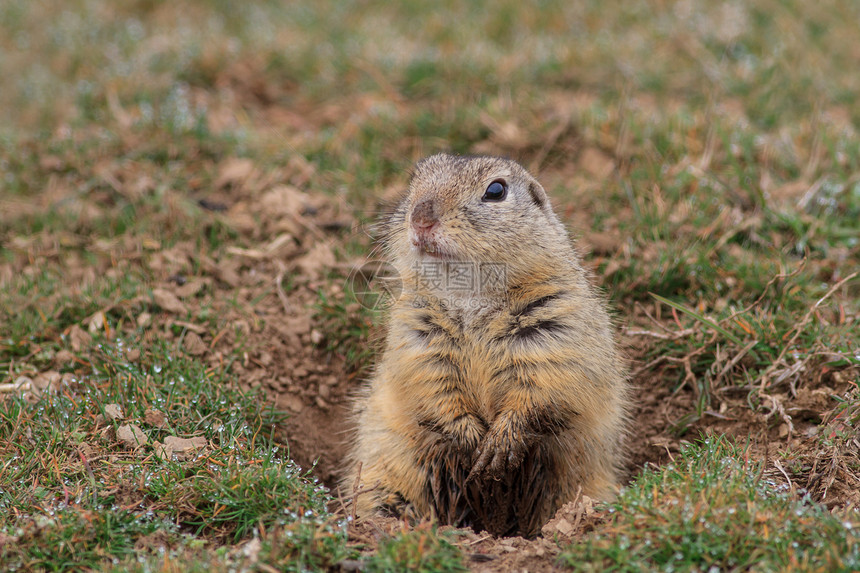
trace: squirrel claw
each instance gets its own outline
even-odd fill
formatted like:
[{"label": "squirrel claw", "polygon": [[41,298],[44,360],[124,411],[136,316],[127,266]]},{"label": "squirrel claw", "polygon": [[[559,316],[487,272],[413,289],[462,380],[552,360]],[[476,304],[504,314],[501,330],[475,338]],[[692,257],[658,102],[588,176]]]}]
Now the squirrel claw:
[{"label": "squirrel claw", "polygon": [[477,458],[472,467],[466,479],[466,483],[469,483],[478,478],[483,472],[488,462],[490,450],[483,451],[479,449],[474,452]]},{"label": "squirrel claw", "polygon": [[[488,477],[496,481],[500,481],[505,471],[510,466],[514,466],[510,462],[515,456],[512,452],[506,456],[504,451],[495,450],[492,448],[486,448],[482,450],[476,450],[475,454],[477,458],[473,465],[471,470],[466,479],[467,483],[472,481],[481,477]],[[508,458],[508,464],[505,463],[505,458]]]}]

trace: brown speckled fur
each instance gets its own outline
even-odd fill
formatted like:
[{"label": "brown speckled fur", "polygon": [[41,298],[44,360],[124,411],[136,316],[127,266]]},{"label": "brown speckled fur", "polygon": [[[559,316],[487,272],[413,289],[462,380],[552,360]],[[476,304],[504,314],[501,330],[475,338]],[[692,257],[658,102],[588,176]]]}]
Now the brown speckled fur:
[{"label": "brown speckled fur", "polygon": [[[464,157],[440,154],[417,163],[407,195],[385,223],[384,248],[403,279],[404,291],[391,310],[385,350],[376,370],[356,404],[356,434],[344,482],[349,492],[360,461],[362,486],[377,488],[357,499],[358,513],[388,512],[419,518],[434,516],[442,523],[471,527],[500,535],[534,535],[562,504],[574,498],[578,489],[594,499],[610,499],[616,491],[627,415],[628,386],[602,296],[593,288],[566,233],[539,183],[516,162],[492,157]],[[441,265],[457,262],[504,264],[504,285],[468,295],[425,282],[415,273],[428,261]],[[415,246],[410,237],[411,216],[439,218],[433,241],[436,257]],[[508,186],[507,198],[496,203],[481,200],[493,180],[503,180]]]}]

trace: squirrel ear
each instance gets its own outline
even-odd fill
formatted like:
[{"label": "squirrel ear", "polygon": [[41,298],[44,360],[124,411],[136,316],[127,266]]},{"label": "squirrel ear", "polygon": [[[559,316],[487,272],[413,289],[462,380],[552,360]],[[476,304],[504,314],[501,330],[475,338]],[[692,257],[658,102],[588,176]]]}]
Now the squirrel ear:
[{"label": "squirrel ear", "polygon": [[544,206],[547,200],[547,196],[545,191],[541,185],[535,180],[529,182],[528,190],[535,204],[540,207]]}]

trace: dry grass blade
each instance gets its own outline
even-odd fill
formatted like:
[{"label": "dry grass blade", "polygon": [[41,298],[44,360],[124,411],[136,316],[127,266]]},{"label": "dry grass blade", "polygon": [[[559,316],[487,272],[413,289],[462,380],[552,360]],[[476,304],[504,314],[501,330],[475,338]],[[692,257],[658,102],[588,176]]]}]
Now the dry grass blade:
[{"label": "dry grass blade", "polygon": [[728,331],[709,319],[690,309],[685,306],[670,300],[654,293],[648,293],[655,299],[690,316],[705,326],[717,332],[722,335],[727,339],[739,346],[743,346],[743,341]]},{"label": "dry grass blade", "polygon": [[760,391],[762,391],[767,387],[772,375],[779,369],[785,366],[783,362],[786,354],[792,347],[807,325],[818,308],[840,288],[845,284],[857,277],[860,271],[856,271],[845,277],[832,286],[825,294],[812,305],[803,317],[792,329],[793,333],[791,337],[783,347],[778,356],[769,367],[765,370],[760,379]]}]

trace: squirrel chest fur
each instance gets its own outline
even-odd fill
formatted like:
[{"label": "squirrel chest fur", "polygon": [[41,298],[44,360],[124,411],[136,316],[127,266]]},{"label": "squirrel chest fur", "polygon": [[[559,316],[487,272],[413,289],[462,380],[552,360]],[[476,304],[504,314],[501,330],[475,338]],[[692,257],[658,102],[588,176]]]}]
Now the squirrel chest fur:
[{"label": "squirrel chest fur", "polygon": [[527,171],[513,161],[491,157],[463,157],[443,154],[429,157],[416,165],[407,195],[383,225],[383,245],[402,281],[402,293],[391,308],[385,350],[356,406],[356,434],[344,483],[350,488],[357,477],[368,491],[355,500],[360,515],[384,512],[416,518],[436,517],[441,523],[471,527],[500,535],[535,535],[561,505],[581,493],[597,499],[611,499],[617,486],[627,405],[627,383],[603,300],[591,285],[564,228],[552,210],[544,189]]}]

